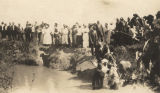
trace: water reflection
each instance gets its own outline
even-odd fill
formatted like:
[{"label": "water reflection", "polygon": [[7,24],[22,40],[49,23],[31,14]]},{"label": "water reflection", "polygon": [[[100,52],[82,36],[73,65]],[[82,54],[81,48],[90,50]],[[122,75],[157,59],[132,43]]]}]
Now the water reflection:
[{"label": "water reflection", "polygon": [[[47,67],[37,66],[27,66],[19,65],[15,67],[15,75],[13,83],[13,87],[14,87],[12,91],[14,93],[37,93],[37,90],[40,93],[51,93],[51,89],[53,93],[54,88],[55,88],[56,81],[52,80],[55,79],[55,80],[59,77],[56,77],[60,74],[58,72],[60,71],[55,71],[51,69],[45,68]],[[55,93],[55,90],[54,92]]]}]

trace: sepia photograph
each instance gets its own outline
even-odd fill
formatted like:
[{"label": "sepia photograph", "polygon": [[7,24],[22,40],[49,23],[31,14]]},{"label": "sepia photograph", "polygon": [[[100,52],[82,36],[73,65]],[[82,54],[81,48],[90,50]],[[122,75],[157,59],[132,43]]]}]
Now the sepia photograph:
[{"label": "sepia photograph", "polygon": [[160,0],[0,0],[0,93],[160,93]]}]

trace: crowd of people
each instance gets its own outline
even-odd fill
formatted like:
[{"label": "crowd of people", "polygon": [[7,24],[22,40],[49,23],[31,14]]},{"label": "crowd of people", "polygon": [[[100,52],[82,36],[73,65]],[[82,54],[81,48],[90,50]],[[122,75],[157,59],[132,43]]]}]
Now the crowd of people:
[{"label": "crowd of people", "polygon": [[[62,27],[57,23],[55,23],[53,29],[49,24],[42,22],[39,26],[36,21],[33,25],[27,21],[26,23],[26,27],[22,27],[21,24],[15,25],[15,23],[13,22],[8,24],[3,22],[1,23],[0,27],[1,39],[14,40],[16,40],[26,42],[33,42],[35,41],[39,43],[37,44],[50,45],[54,45],[58,47],[60,46],[76,48],[91,48],[92,55],[96,56],[98,63],[97,70],[94,77],[93,82],[93,89],[100,88],[104,87],[103,86],[103,79],[107,70],[106,69],[112,69],[114,70],[110,70],[110,74],[114,74],[112,79],[116,76],[118,76],[118,74],[115,75],[116,70],[113,69],[117,67],[116,66],[115,61],[109,49],[109,45],[111,44],[111,36],[118,32],[118,33],[122,33],[128,36],[137,41],[144,41],[144,42],[158,35],[160,35],[160,11],[156,14],[156,18],[152,15],[141,17],[137,14],[133,14],[133,18],[128,18],[126,22],[122,17],[116,20],[115,28],[113,24],[114,23],[107,24],[109,23],[105,23],[104,26],[98,21],[95,23],[91,23],[87,25],[83,24],[84,25],[80,25],[77,21],[72,27],[70,27],[64,23]],[[105,67],[105,71],[103,71],[103,70],[104,65]],[[122,38],[120,37],[117,39],[119,40]]]},{"label": "crowd of people", "polygon": [[[127,21],[122,18],[117,18],[116,22],[115,27],[113,27],[114,25],[113,23],[107,24],[109,23],[105,23],[104,26],[98,21],[95,23],[90,23],[86,25],[85,24],[81,25],[78,22],[74,24],[74,25],[70,27],[64,24],[61,26],[57,23],[54,24],[54,27],[52,27],[48,24],[43,22],[42,23],[38,25],[36,21],[34,24],[32,24],[27,21],[25,27],[22,27],[21,24],[15,25],[15,23],[13,22],[8,24],[3,22],[2,21],[0,27],[1,37],[2,39],[15,40],[27,41],[30,42],[36,40],[39,42],[39,43],[51,45],[50,44],[59,46],[60,45],[68,46],[73,47],[82,47],[86,48],[91,47],[94,53],[94,48],[100,43],[98,42],[102,42],[108,45],[110,44],[110,40],[113,33],[120,32],[129,36],[138,41],[146,39],[149,37],[147,33],[152,32],[153,32],[154,26],[155,23],[156,25],[156,21],[154,21],[154,16],[152,15],[150,15],[142,17],[138,16],[138,14],[133,14],[133,16],[132,18],[128,18]],[[157,12],[157,20],[159,15]]]},{"label": "crowd of people", "polygon": [[10,23],[7,26],[7,23],[1,22],[0,28],[1,38],[2,39],[13,40],[17,40],[27,42],[31,42],[36,41],[40,44],[49,45],[61,46],[72,47],[83,47],[88,48],[89,46],[89,35],[88,37],[89,30],[87,26],[86,25],[82,25],[82,26],[77,23],[71,27],[68,26],[64,24],[63,25],[61,28],[58,23],[56,23],[54,24],[54,28],[52,29],[49,24],[42,22],[39,26],[36,21],[34,24],[32,24],[27,21],[26,23],[26,27],[22,27],[21,24],[15,25],[15,23],[14,22]]}]

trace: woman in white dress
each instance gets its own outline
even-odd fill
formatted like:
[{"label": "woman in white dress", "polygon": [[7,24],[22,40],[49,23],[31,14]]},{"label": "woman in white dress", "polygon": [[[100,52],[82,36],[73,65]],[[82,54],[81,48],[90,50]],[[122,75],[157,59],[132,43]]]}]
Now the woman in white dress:
[{"label": "woman in white dress", "polygon": [[51,45],[52,44],[51,31],[49,28],[49,25],[46,25],[44,30],[43,31],[44,35],[43,42],[44,45]]},{"label": "woman in white dress", "polygon": [[83,48],[88,48],[89,46],[89,36],[88,32],[89,34],[89,30],[84,24],[83,28],[84,26],[83,31]]},{"label": "woman in white dress", "polygon": [[68,46],[68,32],[69,32],[65,24],[63,28],[62,29],[62,33],[61,31],[62,35],[62,44],[66,46],[67,44]]}]

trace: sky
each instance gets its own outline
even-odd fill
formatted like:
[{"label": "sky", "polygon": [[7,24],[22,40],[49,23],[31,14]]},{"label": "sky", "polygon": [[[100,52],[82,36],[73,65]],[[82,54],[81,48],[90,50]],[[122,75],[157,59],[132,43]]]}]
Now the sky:
[{"label": "sky", "polygon": [[141,16],[151,14],[155,15],[158,10],[160,10],[160,0],[0,0],[1,1],[0,6],[0,22],[3,21],[7,22],[12,21],[10,22],[14,21],[16,23],[20,23],[24,24],[27,20],[28,21],[32,22],[37,21],[40,23],[43,21],[51,24],[57,22],[61,24],[73,24],[77,22],[81,24],[85,23],[95,22],[99,19],[102,23],[107,22],[114,22],[117,17],[122,17],[126,18],[129,17],[127,16],[132,17],[133,13],[137,13]]}]

